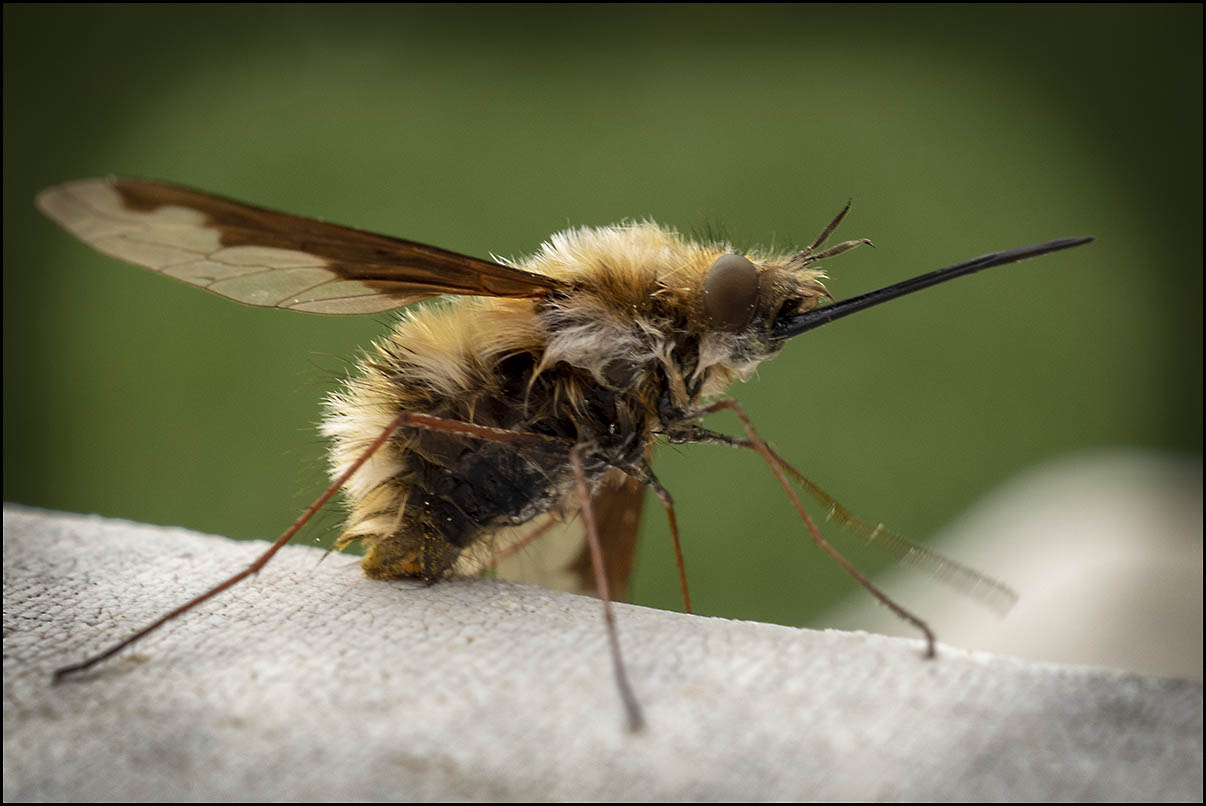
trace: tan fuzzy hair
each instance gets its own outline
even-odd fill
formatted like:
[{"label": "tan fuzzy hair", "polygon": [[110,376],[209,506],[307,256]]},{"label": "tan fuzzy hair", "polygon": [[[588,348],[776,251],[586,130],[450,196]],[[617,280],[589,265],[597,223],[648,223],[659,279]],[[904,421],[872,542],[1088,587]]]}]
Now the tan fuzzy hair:
[{"label": "tan fuzzy hair", "polygon": [[[551,236],[534,255],[508,264],[564,282],[571,292],[538,300],[460,297],[405,311],[388,336],[375,343],[344,388],[328,397],[322,433],[332,439],[331,474],[343,474],[399,411],[413,411],[478,424],[500,382],[499,367],[510,355],[531,354],[539,358],[528,385],[559,366],[573,369],[559,372],[554,398],[531,404],[584,410],[597,386],[621,389],[633,399],[634,423],[618,422],[616,428],[634,427],[647,411],[657,410],[656,394],[647,379],[659,368],[685,401],[687,386],[697,381],[707,395],[719,394],[734,378],[747,378],[763,355],[739,348],[740,335],[710,333],[700,302],[708,269],[718,256],[733,251],[729,243],[697,243],[650,221],[602,227],[570,229]],[[358,539],[372,541],[400,530],[411,491],[408,456],[422,438],[413,434],[385,445],[343,487],[351,511],[339,546]],[[700,362],[685,375],[673,356],[677,344],[687,336],[698,338]],[[781,272],[790,255],[749,254],[761,272]],[[366,559],[366,570],[383,576],[410,575],[412,559],[397,560],[389,569]],[[793,286],[815,287],[818,300],[824,293],[818,270],[793,270]]]}]

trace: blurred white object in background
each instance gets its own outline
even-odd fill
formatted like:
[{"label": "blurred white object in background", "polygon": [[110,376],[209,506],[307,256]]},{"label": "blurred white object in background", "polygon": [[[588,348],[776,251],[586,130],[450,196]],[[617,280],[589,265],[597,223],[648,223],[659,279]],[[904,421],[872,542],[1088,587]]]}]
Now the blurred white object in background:
[{"label": "blurred white object in background", "polygon": [[[937,550],[1013,586],[1021,600],[1003,620],[934,579],[902,567],[878,579],[892,597],[930,623],[941,643],[1040,660],[1109,667],[1147,674],[1201,680],[1203,675],[1203,524],[1201,460],[1140,452],[1115,452],[1062,459],[1027,471],[985,498],[929,543]],[[860,591],[841,606],[823,615],[816,625],[914,637],[916,632]]]}]

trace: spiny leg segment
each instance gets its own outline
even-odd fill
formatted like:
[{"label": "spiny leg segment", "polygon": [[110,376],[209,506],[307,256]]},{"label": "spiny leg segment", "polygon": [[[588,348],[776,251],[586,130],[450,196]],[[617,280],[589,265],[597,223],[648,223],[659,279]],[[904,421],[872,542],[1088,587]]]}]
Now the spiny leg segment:
[{"label": "spiny leg segment", "polygon": [[459,435],[503,444],[546,443],[551,442],[569,448],[568,441],[550,436],[486,427],[415,412],[400,412],[380,433],[348,469],[335,480],[270,547],[246,568],[180,606],[113,646],[80,662],[55,670],[53,679],[57,683],[72,674],[84,671],[111,657],[169,622],[254,574],[264,567],[271,559],[309,520],[385,443],[399,428],[408,427]]},{"label": "spiny leg segment", "polygon": [[670,529],[684,605],[684,612],[689,614],[693,612],[686,574],[684,557],[673,499],[668,490],[664,487],[653,473],[647,462],[621,469],[638,482],[652,489],[665,509]]},{"label": "spiny leg segment", "polygon": [[[826,520],[832,520],[843,530],[862,537],[866,542],[895,555],[901,562],[921,569],[992,609],[1000,616],[1004,616],[1017,602],[1018,594],[1006,584],[886,528],[883,523],[873,524],[855,516],[833,497],[808,478],[767,445],[768,451],[783,470],[826,511]],[[759,452],[752,441],[694,426],[678,441],[699,444],[716,444]]]},{"label": "spiny leg segment", "polygon": [[[733,411],[741,423],[749,438],[748,442],[742,440],[722,441],[735,447],[744,447],[759,453],[767,463],[804,523],[814,541],[824,551],[848,573],[883,604],[901,619],[914,625],[924,634],[926,641],[925,657],[932,658],[936,655],[934,634],[926,622],[895,602],[869,580],[841,555],[821,534],[817,526],[804,508],[797,495],[784,473],[785,462],[772,451],[754,428],[739,403],[732,399],[723,399],[700,410],[700,416],[723,410]],[[799,473],[788,466],[795,476]]]}]

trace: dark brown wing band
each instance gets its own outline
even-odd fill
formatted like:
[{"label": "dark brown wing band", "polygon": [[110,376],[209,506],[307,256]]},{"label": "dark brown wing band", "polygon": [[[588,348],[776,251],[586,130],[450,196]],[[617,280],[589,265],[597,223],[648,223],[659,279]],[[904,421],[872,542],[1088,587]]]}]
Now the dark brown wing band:
[{"label": "dark brown wing band", "polygon": [[442,294],[527,298],[541,297],[564,286],[552,278],[431,246],[256,207],[197,190],[161,182],[121,178],[103,178],[74,181],[46,189],[36,198],[40,210],[96,250],[184,281],[245,304],[327,314],[377,313]]}]

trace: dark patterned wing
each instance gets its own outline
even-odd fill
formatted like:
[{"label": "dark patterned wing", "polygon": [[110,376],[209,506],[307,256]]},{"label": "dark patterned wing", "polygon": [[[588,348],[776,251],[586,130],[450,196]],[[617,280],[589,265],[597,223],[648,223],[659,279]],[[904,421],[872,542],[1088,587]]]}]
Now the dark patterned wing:
[{"label": "dark patterned wing", "polygon": [[193,189],[155,181],[111,177],[72,181],[43,190],[37,197],[37,207],[85,243],[106,254],[151,269],[244,304],[323,314],[365,314],[381,312],[442,294],[527,298],[541,297],[563,286],[552,278],[430,246],[252,206]]}]

